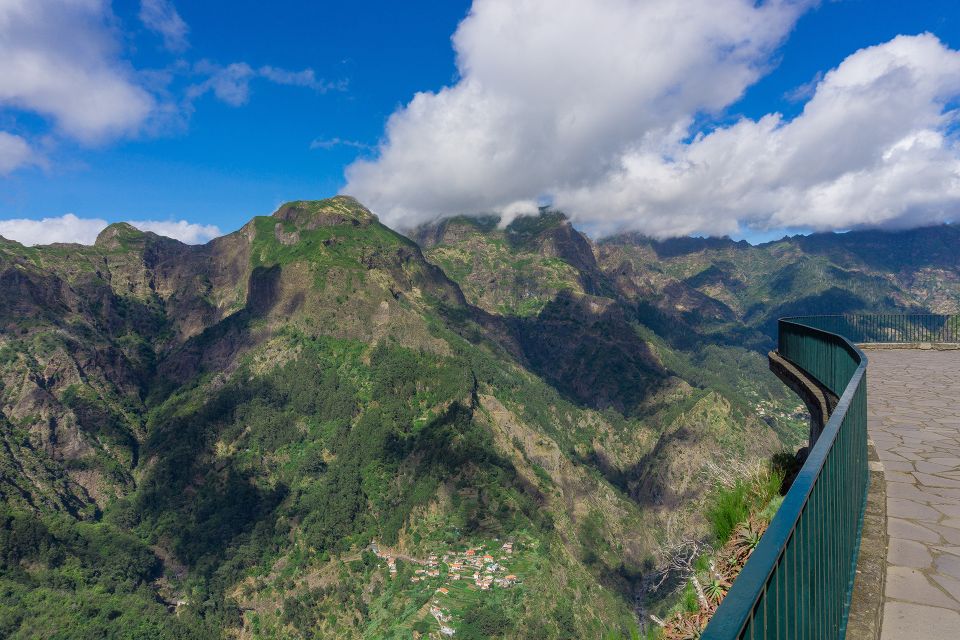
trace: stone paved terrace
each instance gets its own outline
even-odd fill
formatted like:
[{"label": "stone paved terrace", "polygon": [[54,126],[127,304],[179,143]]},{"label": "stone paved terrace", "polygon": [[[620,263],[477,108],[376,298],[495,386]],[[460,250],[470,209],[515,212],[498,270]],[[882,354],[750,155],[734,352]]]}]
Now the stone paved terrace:
[{"label": "stone paved terrace", "polygon": [[890,350],[868,350],[868,396],[869,432],[883,465],[886,479],[889,546],[882,627],[882,640],[929,638],[954,640],[960,637],[960,351]]}]

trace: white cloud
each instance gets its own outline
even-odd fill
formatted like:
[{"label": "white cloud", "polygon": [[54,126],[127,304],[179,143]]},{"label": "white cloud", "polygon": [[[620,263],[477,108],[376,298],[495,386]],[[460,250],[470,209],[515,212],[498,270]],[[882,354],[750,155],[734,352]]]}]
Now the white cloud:
[{"label": "white cloud", "polygon": [[59,217],[43,218],[42,220],[18,219],[0,220],[0,235],[8,239],[16,241],[29,246],[59,242],[87,244],[93,244],[97,236],[108,224],[105,220],[94,218],[80,218],[73,214],[69,213]]},{"label": "white cloud", "polygon": [[781,43],[808,2],[735,0],[477,0],[453,37],[461,80],[437,93],[420,93],[390,117],[378,159],[358,161],[348,168],[346,190],[369,204],[390,224],[407,226],[442,215],[500,210],[512,203],[567,189],[594,185],[619,166],[622,156],[639,143],[685,131],[695,113],[720,111],[733,102],[762,74],[772,52]]},{"label": "white cloud", "polygon": [[35,154],[25,139],[19,136],[0,131],[0,176],[8,173],[19,167],[36,162]]},{"label": "white cloud", "polygon": [[147,28],[159,34],[162,38],[167,49],[173,52],[181,52],[190,47],[187,37],[189,30],[188,26],[178,13],[173,3],[169,0],[141,0],[139,18]]},{"label": "white cloud", "polygon": [[792,97],[806,101],[802,114],[790,120],[775,112],[757,120],[746,119],[691,138],[702,113],[721,113],[764,73],[807,2],[732,0],[477,0],[453,37],[461,80],[437,93],[420,93],[390,117],[377,159],[361,159],[348,167],[345,191],[359,197],[389,224],[404,228],[445,215],[498,211],[514,217],[521,203],[546,195],[592,233],[604,234],[633,229],[660,236],[790,227],[838,229],[860,226],[911,226],[954,218],[960,202],[960,149],[953,131],[957,123],[956,97],[960,96],[960,52],[948,49],[931,34],[900,38],[858,52]]},{"label": "white cloud", "polygon": [[536,215],[539,210],[539,206],[538,202],[529,200],[522,200],[508,204],[499,211],[500,215],[500,220],[498,224],[499,228],[505,228],[514,220],[518,217]]},{"label": "white cloud", "polygon": [[184,220],[174,221],[148,221],[131,221],[130,224],[144,231],[150,231],[160,235],[176,239],[187,244],[203,244],[214,238],[224,235],[217,225],[206,225],[188,222]]},{"label": "white cloud", "polygon": [[250,89],[250,81],[256,76],[256,72],[246,63],[234,63],[224,67],[207,61],[202,61],[195,65],[195,73],[208,76],[203,82],[192,85],[187,89],[187,98],[191,101],[207,93],[212,91],[217,98],[232,106],[240,106],[248,102]]},{"label": "white cloud", "polygon": [[110,23],[114,17],[106,0],[1,0],[0,5],[0,58],[3,70],[0,74],[0,106],[38,113],[53,120],[61,132],[84,142],[97,142],[104,139],[137,131],[155,107],[154,98],[134,82],[132,69],[119,61],[115,35]]},{"label": "white cloud", "polygon": [[[87,245],[93,244],[97,236],[108,224],[106,220],[98,218],[81,218],[71,213],[58,217],[50,217],[39,220],[27,219],[16,219],[0,220],[0,236],[17,241],[28,246],[49,244],[57,242],[76,243]],[[129,221],[132,225],[140,229],[179,240],[188,244],[201,244],[223,234],[217,226],[191,223],[184,220],[157,221],[147,220],[145,221]]]},{"label": "white cloud", "polygon": [[[249,100],[250,82],[257,77],[278,84],[300,86],[319,92],[345,88],[344,82],[330,83],[318,78],[312,69],[292,71],[270,66],[255,68],[243,61],[225,66],[205,61],[178,60],[162,69],[135,69],[126,59],[122,44],[129,38],[120,31],[122,24],[112,11],[110,0],[0,0],[0,114],[15,120],[24,114],[38,116],[49,125],[49,131],[37,131],[30,140],[7,134],[0,137],[0,175],[40,160],[30,147],[54,148],[63,138],[71,138],[85,145],[98,145],[115,139],[182,131],[192,111],[194,99],[210,91],[229,105],[240,106]],[[178,14],[172,0],[141,0],[139,17],[145,26],[162,37],[166,48],[176,53],[187,49],[189,27]]]},{"label": "white cloud", "polygon": [[325,93],[332,90],[343,91],[346,87],[346,81],[330,82],[317,78],[314,70],[309,68],[299,71],[292,71],[267,65],[259,68],[258,72],[259,76],[277,84],[297,86],[308,88],[320,93]]},{"label": "white cloud", "polygon": [[626,228],[642,230],[657,236],[698,232],[729,233],[745,226],[760,230],[795,226],[823,230],[870,226],[905,227],[955,219],[960,203],[960,149],[952,132],[959,112],[952,106],[960,91],[960,52],[949,49],[930,34],[910,37],[900,36],[887,43],[857,51],[822,78],[800,115],[788,122],[779,114],[770,114],[757,121],[745,119],[684,144],[679,135],[640,145],[621,156],[620,165],[589,186],[559,191],[556,204],[576,212],[575,218],[603,233]]},{"label": "white cloud", "polygon": [[203,59],[194,66],[194,73],[207,77],[202,82],[191,85],[187,90],[187,97],[190,102],[211,91],[220,100],[232,106],[243,106],[249,99],[251,81],[260,78],[276,84],[305,87],[321,93],[333,90],[342,90],[346,87],[344,81],[333,83],[317,78],[314,69],[306,69],[299,71],[292,71],[270,66],[265,66],[255,69],[245,62],[234,63],[224,66]]},{"label": "white cloud", "polygon": [[327,150],[339,147],[346,147],[368,151],[376,148],[369,144],[354,140],[347,139],[343,139],[339,137],[331,138],[317,138],[310,142],[310,149],[316,149]]}]

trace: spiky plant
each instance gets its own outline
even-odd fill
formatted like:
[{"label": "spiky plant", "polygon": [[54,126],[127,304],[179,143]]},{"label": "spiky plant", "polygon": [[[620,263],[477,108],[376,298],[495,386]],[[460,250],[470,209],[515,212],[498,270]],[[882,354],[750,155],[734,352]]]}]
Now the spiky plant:
[{"label": "spiky plant", "polygon": [[731,586],[731,582],[722,576],[716,576],[704,586],[704,591],[706,596],[713,606],[718,606],[726,595]]},{"label": "spiky plant", "polygon": [[767,522],[751,516],[747,521],[737,525],[728,545],[734,564],[742,567],[759,542],[767,527]]}]

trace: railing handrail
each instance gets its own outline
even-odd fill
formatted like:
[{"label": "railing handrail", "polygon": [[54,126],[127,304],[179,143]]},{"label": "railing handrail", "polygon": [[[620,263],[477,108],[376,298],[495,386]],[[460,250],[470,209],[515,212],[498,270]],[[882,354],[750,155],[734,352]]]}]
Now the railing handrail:
[{"label": "railing handrail", "polygon": [[823,318],[840,317],[863,316],[890,316],[913,317],[935,317],[950,318],[959,315],[952,313],[920,313],[916,312],[904,313],[892,312],[888,313],[880,312],[847,312],[843,313],[803,315],[797,316],[786,316],[778,320],[798,321],[807,318]]},{"label": "railing handrail", "polygon": [[960,314],[920,313],[844,313],[793,317],[788,319],[800,323],[810,322],[819,329],[842,335],[854,343],[867,344],[898,343],[902,344],[931,343],[940,343],[953,344],[960,343]]},{"label": "railing handrail", "polygon": [[[840,380],[836,378],[836,366],[831,376],[834,380],[820,380],[840,397],[839,401],[766,531],[705,630],[702,639],[707,640],[727,640],[741,637],[754,615],[756,607],[770,585],[771,577],[783,558],[788,544],[797,531],[797,525],[806,508],[828,456],[836,441],[846,416],[864,379],[868,359],[855,344],[840,334],[804,324],[805,318],[781,318],[779,325],[781,355],[794,362],[798,354],[790,354],[784,340],[784,328],[799,333],[815,332],[818,339],[830,342],[847,352],[857,366],[841,390],[836,388]],[[850,568],[851,578],[855,569],[856,551]],[[845,615],[840,627],[845,627]]]}]

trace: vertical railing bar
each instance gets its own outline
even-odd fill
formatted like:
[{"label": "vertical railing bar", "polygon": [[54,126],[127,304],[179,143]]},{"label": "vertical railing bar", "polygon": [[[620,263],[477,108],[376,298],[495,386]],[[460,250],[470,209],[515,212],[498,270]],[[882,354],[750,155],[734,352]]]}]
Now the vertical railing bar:
[{"label": "vertical railing bar", "polygon": [[827,526],[824,567],[824,598],[825,628],[830,635],[833,624],[833,603],[834,595],[832,591],[834,561],[836,537],[836,524],[834,518],[832,501],[834,484],[833,473],[833,466],[835,462],[835,448],[838,443],[833,447],[828,455],[828,478],[824,485],[823,500],[823,510]]},{"label": "vertical railing bar", "polygon": [[809,638],[810,625],[806,612],[811,608],[809,607],[810,597],[808,591],[810,584],[807,578],[810,574],[810,563],[807,555],[808,547],[807,536],[806,532],[809,520],[806,516],[807,508],[805,505],[803,509],[800,513],[800,528],[801,542],[797,544],[797,548],[800,553],[800,559],[799,563],[800,567],[799,575],[801,584],[800,591],[800,611],[797,615],[797,625],[801,627],[798,636],[803,639]]}]

